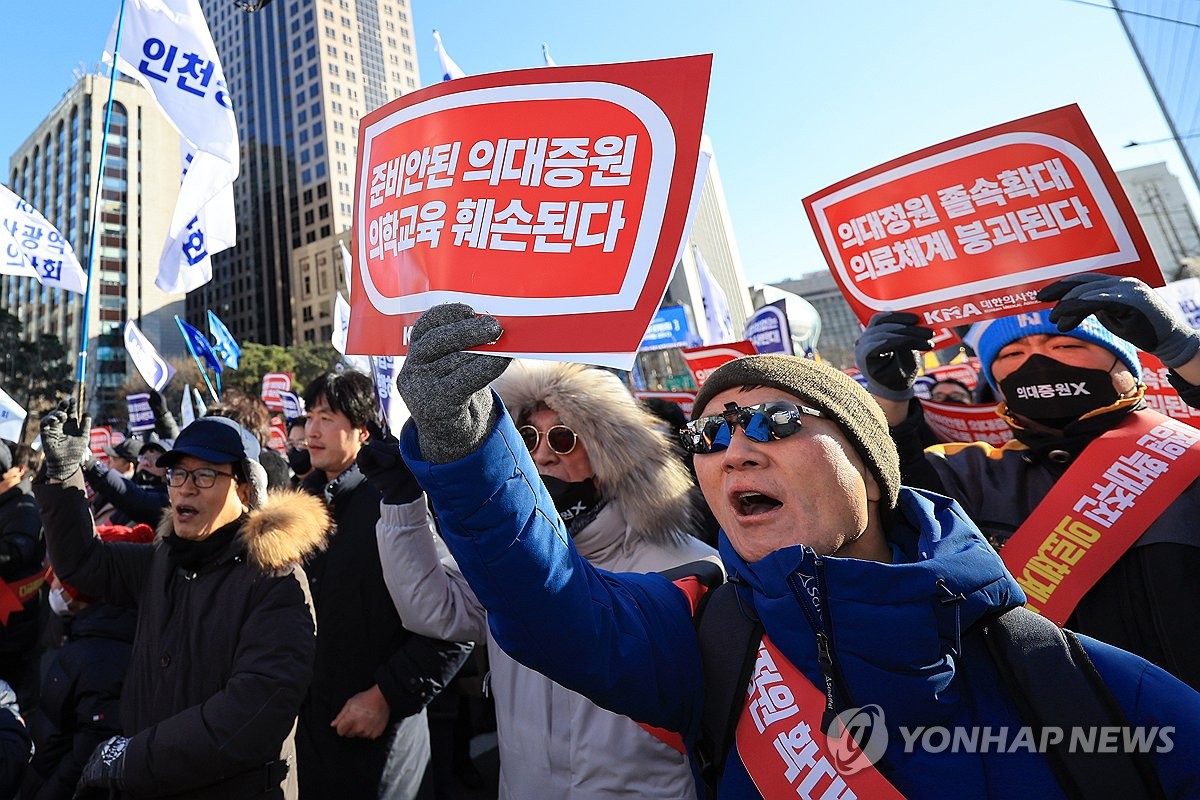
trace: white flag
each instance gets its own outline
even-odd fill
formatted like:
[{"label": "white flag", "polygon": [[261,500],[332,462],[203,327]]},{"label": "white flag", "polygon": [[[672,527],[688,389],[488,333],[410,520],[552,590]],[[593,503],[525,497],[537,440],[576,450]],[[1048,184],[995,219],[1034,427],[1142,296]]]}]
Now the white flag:
[{"label": "white flag", "polygon": [[27,413],[15,400],[2,389],[0,389],[0,438],[14,442],[18,442],[21,436],[22,429]]},{"label": "white flag", "polygon": [[349,302],[338,291],[335,302],[334,323],[331,338],[331,343],[338,352],[344,356],[346,351],[351,309]]},{"label": "white flag", "polygon": [[735,340],[731,313],[726,296],[709,270],[698,246],[693,244],[693,254],[696,264],[705,311],[706,327],[707,332],[703,344],[710,345],[730,342]]},{"label": "white flag", "polygon": [[59,288],[82,294],[86,293],[87,277],[71,247],[58,230],[35,209],[5,186],[0,185],[0,259],[0,274],[6,274],[33,277],[45,286]]},{"label": "white flag", "polygon": [[352,259],[351,254],[344,241],[339,239],[339,246],[341,251],[343,262],[344,277],[347,295],[348,299],[352,294]]},{"label": "white flag", "polygon": [[195,414],[197,418],[207,416],[208,410],[204,402],[201,394],[198,388],[194,387],[193,386],[192,391],[195,403]]},{"label": "white flag", "polygon": [[438,31],[434,29],[433,34],[435,42],[435,49],[439,58],[443,74],[442,80],[445,81],[465,77],[465,73],[454,61],[445,50]]},{"label": "white flag", "polygon": [[181,428],[185,428],[195,420],[195,412],[192,400],[192,390],[190,384],[185,384],[181,404],[180,415],[182,423]]},{"label": "white flag", "polygon": [[[238,134],[222,66],[198,0],[129,0],[122,40],[126,47],[117,59],[116,68],[145,86],[185,141],[185,151],[190,155],[168,232],[156,285],[165,291],[176,292],[191,290],[211,279],[211,255],[232,245],[234,238],[231,186],[240,169]],[[105,56],[110,62],[117,30],[115,22]]]},{"label": "white flag", "polygon": [[132,320],[127,320],[124,332],[125,347],[139,373],[149,386],[160,392],[176,371],[157,351]]}]

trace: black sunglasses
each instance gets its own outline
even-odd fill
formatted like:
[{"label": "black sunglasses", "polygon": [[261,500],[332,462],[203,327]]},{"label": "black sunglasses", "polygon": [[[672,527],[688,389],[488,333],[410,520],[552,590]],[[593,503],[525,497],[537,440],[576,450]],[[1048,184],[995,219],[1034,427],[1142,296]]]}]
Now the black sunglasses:
[{"label": "black sunglasses", "polygon": [[554,425],[544,432],[540,431],[532,425],[523,425],[518,430],[529,452],[533,453],[537,449],[540,438],[544,436],[547,443],[551,450],[557,454],[562,455],[570,454],[575,448],[578,442],[578,436],[573,430],[564,425]]},{"label": "black sunglasses", "polygon": [[740,426],[750,440],[761,443],[786,438],[800,431],[802,426],[802,417],[806,415],[823,418],[825,413],[813,408],[786,401],[777,401],[750,407],[740,407],[732,402],[726,404],[725,409],[721,414],[700,418],[689,423],[679,430],[680,440],[685,450],[694,454],[704,454],[722,451],[728,447],[733,433],[734,424]]}]

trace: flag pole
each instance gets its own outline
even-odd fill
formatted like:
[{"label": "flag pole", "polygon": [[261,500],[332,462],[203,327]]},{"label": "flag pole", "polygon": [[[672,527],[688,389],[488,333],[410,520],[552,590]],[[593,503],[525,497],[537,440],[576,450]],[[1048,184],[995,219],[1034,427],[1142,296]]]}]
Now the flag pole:
[{"label": "flag pole", "polygon": [[85,411],[87,351],[89,338],[89,325],[93,284],[94,255],[97,238],[97,221],[101,204],[104,180],[104,172],[115,85],[118,72],[117,64],[126,0],[121,0],[116,28],[110,73],[110,80],[102,133],[100,155],[98,161],[98,177],[92,211],[86,269],[87,278],[80,332],[80,341],[77,359],[76,377],[78,398],[77,405],[78,413],[82,415]]},{"label": "flag pole", "polygon": [[209,378],[207,371],[200,360],[188,336],[178,315],[175,315],[174,318],[184,339],[185,344],[196,364],[214,401],[220,403],[220,397]]}]

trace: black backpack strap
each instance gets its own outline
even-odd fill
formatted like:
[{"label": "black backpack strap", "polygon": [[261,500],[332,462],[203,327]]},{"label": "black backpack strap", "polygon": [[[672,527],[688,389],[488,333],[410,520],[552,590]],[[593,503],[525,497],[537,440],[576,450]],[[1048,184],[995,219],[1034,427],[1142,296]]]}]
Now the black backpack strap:
[{"label": "black backpack strap", "polygon": [[989,619],[983,627],[984,637],[993,660],[1023,720],[1032,728],[1039,742],[1043,741],[1042,729],[1057,726],[1065,732],[1062,741],[1047,747],[1046,756],[1059,784],[1068,797],[1083,800],[1099,797],[1141,798],[1165,798],[1154,767],[1146,753],[1081,752],[1081,747],[1070,748],[1072,729],[1129,728],[1129,720],[1075,635],[1021,606]]},{"label": "black backpack strap", "polygon": [[754,666],[763,631],[762,622],[743,607],[735,584],[727,583],[709,593],[695,618],[704,675],[704,702],[700,736],[693,751],[705,786],[705,800],[715,799],[727,754],[732,746],[738,721],[745,705],[746,689]]}]

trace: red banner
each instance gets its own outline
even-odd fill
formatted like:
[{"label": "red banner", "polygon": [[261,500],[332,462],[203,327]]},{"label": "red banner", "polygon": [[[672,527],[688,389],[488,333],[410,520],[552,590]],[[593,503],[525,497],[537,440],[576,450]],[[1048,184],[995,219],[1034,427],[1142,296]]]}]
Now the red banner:
[{"label": "red banner", "polygon": [[284,407],[280,392],[291,391],[293,378],[293,373],[272,372],[264,374],[262,381],[262,390],[261,397],[270,411],[282,412]]},{"label": "red banner", "polygon": [[862,323],[879,311],[912,311],[929,327],[957,325],[1049,306],[1036,301],[1037,290],[1060,278],[1086,271],[1136,276],[1152,286],[1162,286],[1161,274],[1130,203],[1077,105],[1071,105],[963,136],[892,161],[828,187],[803,201],[834,278]]},{"label": "red banner", "polygon": [[1161,361],[1151,354],[1139,351],[1138,355],[1143,369],[1143,381],[1146,386],[1144,400],[1147,406],[1166,416],[1186,422],[1196,427],[1200,427],[1200,411],[1187,405],[1168,381],[1169,369],[1163,365]]},{"label": "red banner", "polygon": [[978,365],[977,358],[961,364],[948,364],[933,368],[925,371],[925,375],[935,383],[947,380],[956,380],[962,383],[969,389],[973,391],[979,383],[979,372],[977,366],[972,366],[971,361]]},{"label": "red banner", "polygon": [[403,355],[412,324],[422,311],[439,302],[460,301],[497,317],[506,331],[501,342],[480,349],[488,352],[629,366],[666,289],[681,242],[695,182],[711,55],[654,61],[577,67],[553,67],[471,76],[430,86],[403,96],[365,116],[361,124],[354,227],[355,250],[348,350],[356,354]]},{"label": "red banner", "polygon": [[1027,607],[1062,626],[1081,599],[1188,485],[1200,475],[1200,430],[1150,411],[1128,415],[1123,423],[1090,443],[1000,551],[1003,561],[1027,595]]},{"label": "red banner", "polygon": [[944,442],[983,442],[999,447],[1012,438],[1012,429],[996,412],[997,404],[969,405],[936,402],[925,398],[920,400],[926,424]]},{"label": "red banner", "polygon": [[656,398],[675,403],[680,406],[684,413],[689,416],[692,412],[696,395],[692,392],[645,391],[641,390],[634,390],[633,393],[637,399],[642,400]]},{"label": "red banner", "polygon": [[722,365],[735,359],[758,353],[751,342],[747,340],[716,345],[687,348],[683,348],[682,353],[698,387],[702,387],[710,374]]},{"label": "red banner", "polygon": [[276,416],[272,416],[270,423],[270,430],[268,447],[281,453],[286,452],[287,446],[287,427],[282,417]]}]

